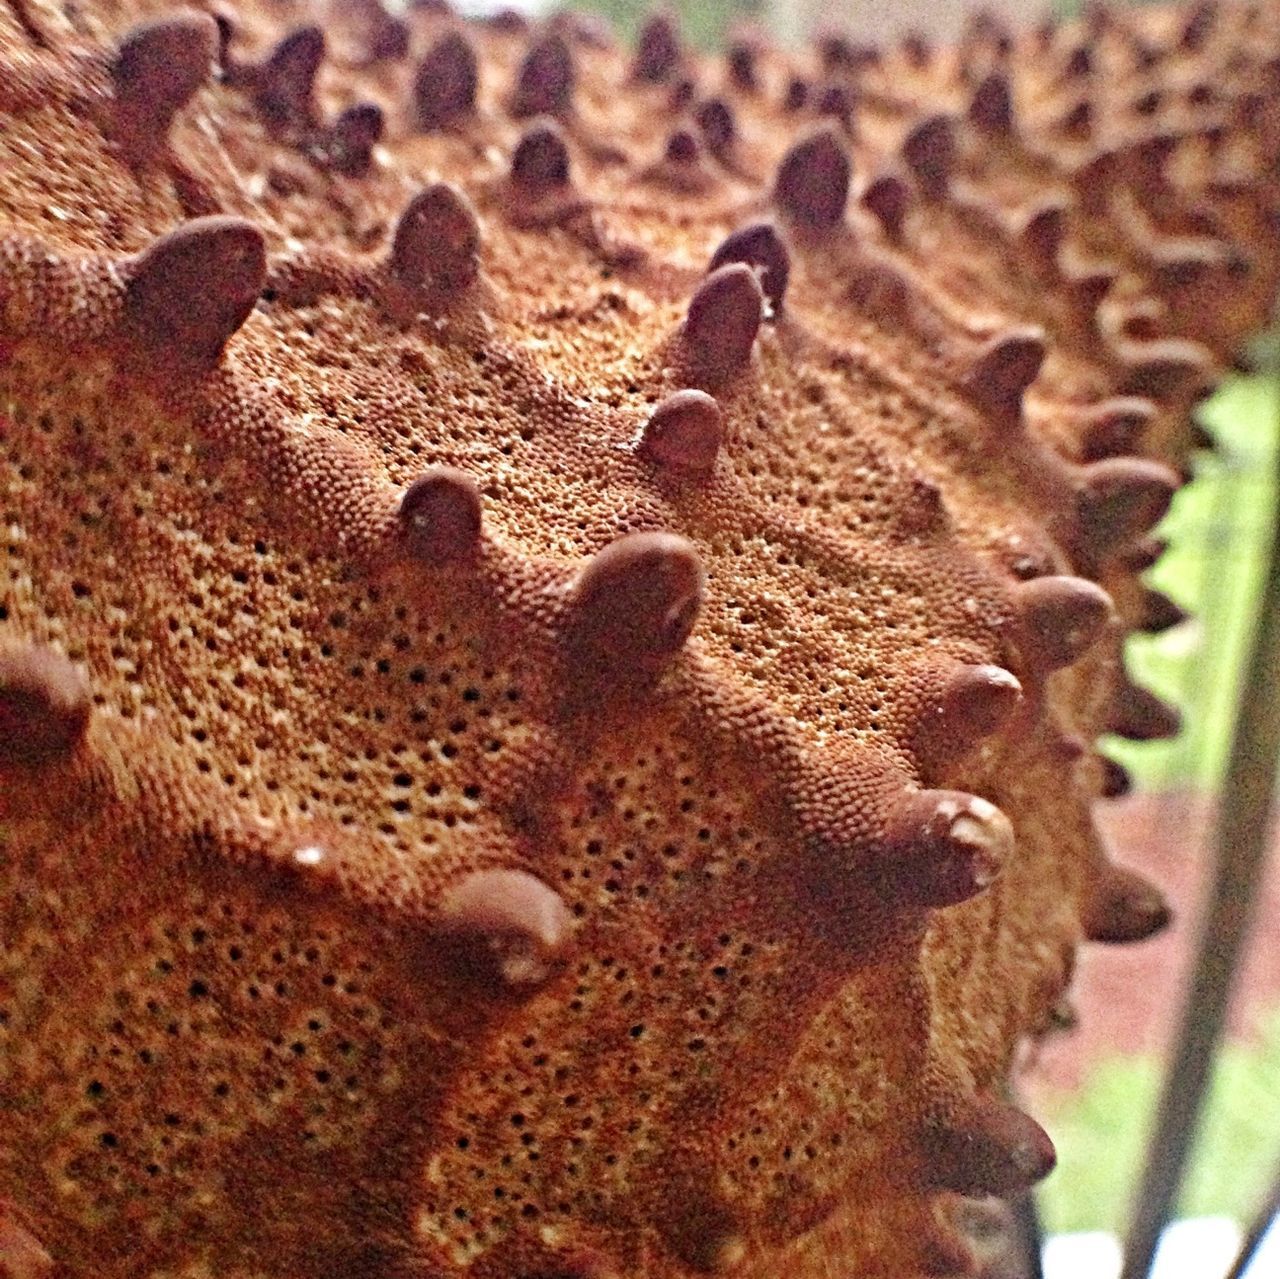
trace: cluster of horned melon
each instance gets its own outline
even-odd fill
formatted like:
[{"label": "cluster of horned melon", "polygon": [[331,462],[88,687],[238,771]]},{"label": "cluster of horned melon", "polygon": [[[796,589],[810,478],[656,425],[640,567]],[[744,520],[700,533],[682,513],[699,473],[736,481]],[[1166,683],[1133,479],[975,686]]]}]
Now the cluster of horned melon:
[{"label": "cluster of horned melon", "polygon": [[961,1275],[976,1265],[956,1221],[965,1197],[1016,1194],[1052,1167],[1049,1138],[1003,1096],[1018,1045],[1059,1018],[1077,941],[1136,941],[1167,919],[1158,891],[1108,859],[1089,804],[1127,783],[1090,745],[1101,731],[1142,739],[1174,733],[1178,715],[1122,672],[1124,634],[1176,624],[1180,611],[1138,580],[1196,434],[1190,411],[1266,315],[1278,277],[1280,13],[1272,3],[1089,13],[1080,24],[1015,34],[983,15],[955,47],[868,47],[834,34],[799,52],[744,32],[722,57],[694,57],[667,16],[650,19],[633,51],[581,17],[464,21],[436,2],[393,15],[373,0],[180,9],[142,0],[0,2],[0,1178],[0,1271],[9,1279],[667,1279],[712,1272],[767,1277]]}]

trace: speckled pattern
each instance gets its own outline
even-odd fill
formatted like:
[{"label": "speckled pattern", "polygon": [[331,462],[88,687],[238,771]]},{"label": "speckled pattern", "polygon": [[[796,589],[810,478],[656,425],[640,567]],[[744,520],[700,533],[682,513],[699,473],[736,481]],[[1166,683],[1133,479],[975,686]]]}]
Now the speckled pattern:
[{"label": "speckled pattern", "polygon": [[1197,436],[1189,413],[1269,310],[1277,278],[1280,16],[1270,3],[1119,14],[1095,5],[1081,25],[1013,35],[981,16],[956,48],[870,48],[834,34],[792,53],[742,31],[722,57],[695,58],[662,16],[627,50],[589,19],[461,21],[436,2],[393,17],[372,0],[170,10],[156,3],[0,1],[0,1132],[0,1274],[9,1279],[667,1279],[723,1272],[761,1279],[902,1279],[974,1273],[958,1197],[1015,1193],[1053,1166],[1049,1137],[1000,1096],[1017,1048],[1057,1019],[1079,940],[1138,941],[1168,921],[1159,890],[1112,862],[1089,813],[1126,778],[1089,745],[1104,728],[1141,739],[1176,732],[1177,713],[1125,678],[1118,655],[1127,630],[1169,624],[1172,608],[1138,579]]}]

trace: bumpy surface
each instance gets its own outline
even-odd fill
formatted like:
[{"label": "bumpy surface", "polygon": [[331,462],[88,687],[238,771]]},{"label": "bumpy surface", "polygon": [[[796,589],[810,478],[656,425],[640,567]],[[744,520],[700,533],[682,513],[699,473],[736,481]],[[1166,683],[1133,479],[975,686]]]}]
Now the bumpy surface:
[{"label": "bumpy surface", "polygon": [[1119,14],[1097,6],[1080,26],[1017,35],[982,17],[956,49],[866,48],[839,36],[790,54],[746,33],[721,58],[695,59],[661,16],[628,51],[586,20],[462,22],[436,3],[394,17],[370,0],[173,12],[156,3],[0,2],[0,518],[0,1271],[10,1279],[665,1279],[717,1271],[800,1278],[967,1273],[960,1197],[1017,1192],[1052,1166],[1048,1137],[1001,1097],[1018,1045],[1059,1018],[1077,941],[1140,940],[1168,916],[1157,891],[1109,861],[1088,810],[1126,780],[1089,745],[1102,730],[1142,739],[1176,731],[1177,714],[1124,677],[1124,633],[1180,620],[1138,577],[1195,438],[1189,412],[1265,316],[1275,291],[1280,18],[1272,4]]}]

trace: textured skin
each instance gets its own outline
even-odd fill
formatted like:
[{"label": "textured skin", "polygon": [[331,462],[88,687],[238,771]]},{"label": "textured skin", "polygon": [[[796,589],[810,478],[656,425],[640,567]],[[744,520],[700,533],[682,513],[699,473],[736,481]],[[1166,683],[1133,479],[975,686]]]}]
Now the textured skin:
[{"label": "textured skin", "polygon": [[1118,657],[1126,630],[1176,624],[1178,611],[1137,579],[1194,437],[1188,412],[1266,315],[1275,292],[1280,25],[1274,5],[1110,15],[1012,41],[986,19],[952,52],[913,41],[874,54],[838,38],[790,55],[745,36],[722,59],[694,60],[659,20],[631,53],[585,22],[463,24],[433,4],[398,19],[354,0],[315,16],[287,1],[137,31],[162,5],[3,0],[0,15],[0,821],[0,1273],[8,1279],[565,1279],[966,1274],[975,1264],[953,1213],[957,1194],[1010,1194],[1049,1170],[1053,1150],[1036,1124],[997,1100],[1021,1042],[1057,1021],[1079,940],[1140,940],[1168,919],[1157,890],[1110,863],[1088,811],[1126,779],[1087,745],[1104,729],[1140,738],[1176,732],[1176,714],[1125,679]]}]

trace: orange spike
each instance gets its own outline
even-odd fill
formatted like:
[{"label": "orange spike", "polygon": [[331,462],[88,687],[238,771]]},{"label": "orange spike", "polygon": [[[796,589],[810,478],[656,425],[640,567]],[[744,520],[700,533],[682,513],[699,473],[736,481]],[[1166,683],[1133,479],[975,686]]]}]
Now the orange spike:
[{"label": "orange spike", "polygon": [[87,731],[92,705],[89,687],[81,673],[63,654],[45,646],[7,642],[0,644],[0,765],[40,766],[65,759],[73,753]]},{"label": "orange spike", "polygon": [[860,202],[879,222],[887,238],[895,244],[901,240],[905,218],[911,199],[910,187],[904,179],[896,174],[888,173],[880,176],[871,182],[861,196]]},{"label": "orange spike", "polygon": [[991,1096],[981,1095],[958,1107],[956,1113],[936,1121],[924,1133],[925,1172],[927,1180],[936,1187],[971,1196],[993,1195],[1005,1198],[1026,1190],[1051,1172],[1057,1160],[1053,1144],[1040,1125],[1019,1110]]},{"label": "orange spike", "polygon": [[679,67],[682,56],[675,20],[669,13],[661,12],[651,16],[640,30],[631,71],[632,78],[639,81],[656,84],[668,81]]},{"label": "orange spike", "polygon": [[492,868],[471,872],[444,892],[436,919],[442,933],[461,943],[459,959],[470,976],[509,987],[527,987],[545,982],[563,956],[572,931],[572,917],[561,896],[539,879],[522,870]]},{"label": "orange spike", "polygon": [[686,389],[668,396],[657,406],[644,427],[637,447],[641,454],[658,465],[700,476],[708,475],[713,468],[723,437],[723,416],[717,402],[702,391]]},{"label": "orange spike", "polygon": [[571,110],[576,83],[576,70],[571,49],[562,34],[553,31],[531,47],[526,54],[518,71],[517,82],[511,105],[511,114],[518,118],[540,115],[564,116]]},{"label": "orange spike", "polygon": [[399,505],[398,515],[405,538],[414,558],[433,566],[441,566],[455,562],[472,554],[480,542],[482,519],[480,495],[474,481],[463,472],[447,467],[434,467],[415,480],[406,490]]},{"label": "orange spike", "polygon": [[1036,578],[1018,585],[1013,592],[1014,603],[1024,636],[1025,656],[1036,669],[1047,671],[1069,666],[1079,660],[1099,639],[1113,614],[1112,598],[1099,586],[1083,578],[1053,575]]},{"label": "orange spike", "polygon": [[925,196],[931,199],[940,199],[948,190],[955,154],[955,141],[953,123],[950,117],[939,113],[926,118],[912,129],[902,143],[901,157]]},{"label": "orange spike", "polygon": [[973,93],[968,110],[968,120],[981,132],[994,136],[1009,135],[1013,130],[1014,120],[1011,88],[1007,74],[1000,69],[989,73]]},{"label": "orange spike", "polygon": [[1085,937],[1092,941],[1119,944],[1142,941],[1165,929],[1172,920],[1172,913],[1163,895],[1158,888],[1131,870],[1109,863],[1102,863],[1088,888],[1081,921]]},{"label": "orange spike", "polygon": [[926,790],[909,793],[896,805],[885,826],[883,856],[872,872],[887,897],[904,905],[933,908],[949,906],[965,900],[986,889],[998,876],[1013,852],[1014,836],[1008,818],[994,805],[977,796],[947,790]]},{"label": "orange spike", "polygon": [[295,29],[284,36],[272,50],[258,73],[257,104],[270,121],[277,125],[303,125],[311,123],[315,115],[314,96],[315,80],[326,53],[324,33],[320,27],[313,24]]},{"label": "orange spike", "polygon": [[450,126],[474,110],[478,89],[479,73],[477,57],[473,46],[461,32],[453,31],[443,37],[424,57],[419,64],[413,80],[413,100],[417,124],[423,131],[437,131]]},{"label": "orange spike", "polygon": [[929,758],[952,759],[967,753],[978,741],[995,733],[1007,722],[1021,701],[1022,686],[1011,672],[995,665],[965,665],[955,670],[935,700],[923,713],[916,734],[916,752]]},{"label": "orange spike", "polygon": [[194,95],[198,88],[209,80],[218,42],[217,26],[208,15],[189,11],[141,24],[128,32],[120,43],[111,67],[115,99],[117,131],[126,150],[135,158],[141,158],[164,147],[173,117]]},{"label": "orange spike", "polygon": [[1066,233],[1066,207],[1058,201],[1036,208],[1025,221],[1020,234],[1020,240],[1032,257],[1045,268],[1055,272],[1058,267],[1058,255]]},{"label": "orange spike", "polygon": [[1118,762],[1105,756],[1099,756],[1101,771],[1101,795],[1105,798],[1119,798],[1129,793],[1132,787],[1132,780],[1128,770]]},{"label": "orange spike", "polygon": [[1177,473],[1163,464],[1147,459],[1126,457],[1103,459],[1080,468],[1077,495],[1082,540],[1098,554],[1126,543],[1154,527],[1164,516],[1180,483]]},{"label": "orange spike", "polygon": [[746,264],[734,263],[717,269],[702,281],[691,300],[681,333],[682,343],[689,360],[700,376],[715,384],[727,381],[749,365],[753,346],[763,317],[764,296],[755,272]]},{"label": "orange spike", "polygon": [[842,222],[852,171],[849,156],[833,130],[828,126],[793,145],[780,162],[774,185],[774,200],[788,218],[812,229],[828,229]]},{"label": "orange spike", "polygon": [[571,162],[568,147],[558,126],[550,118],[534,122],[522,135],[513,153],[510,172],[512,181],[531,195],[539,195],[567,186],[570,178]]},{"label": "orange spike", "polygon": [[333,124],[323,145],[326,160],[332,169],[346,176],[355,177],[365,176],[372,167],[372,150],[383,138],[385,123],[382,108],[371,102],[358,102],[344,109]]},{"label": "orange spike", "polygon": [[732,1272],[745,1258],[746,1250],[735,1215],[709,1193],[692,1190],[683,1192],[663,1215],[659,1228],[671,1252],[687,1267],[700,1274],[718,1275]]},{"label": "orange spike", "polygon": [[781,311],[790,274],[790,254],[776,228],[769,222],[757,222],[733,232],[718,246],[708,266],[708,271],[713,272],[723,266],[737,262],[744,263],[758,271],[761,288],[770,305],[772,315],[776,317]]},{"label": "orange spike", "polygon": [[1041,329],[1030,327],[998,335],[989,341],[963,376],[961,384],[966,394],[994,417],[1004,422],[1018,422],[1021,417],[1023,395],[1039,374],[1046,355],[1045,337]]},{"label": "orange spike", "polygon": [[259,297],[266,270],[265,242],[259,228],[239,218],[219,216],[193,220],[162,236],[126,264],[125,316],[130,335],[152,354],[200,372],[217,364],[227,340],[244,324]]},{"label": "orange spike", "polygon": [[1126,680],[1122,682],[1113,702],[1107,722],[1107,728],[1120,736],[1137,741],[1161,740],[1177,736],[1181,727],[1181,713],[1149,690]]},{"label": "orange spike", "polygon": [[723,161],[732,151],[737,135],[737,127],[733,111],[722,98],[713,98],[700,103],[693,115],[702,134],[708,153]]},{"label": "orange spike", "polygon": [[433,290],[458,291],[471,284],[479,272],[480,227],[475,213],[466,197],[453,185],[439,182],[429,186],[412,199],[398,219],[388,259],[389,270],[398,283],[415,294]]},{"label": "orange spike", "polygon": [[1154,589],[1145,588],[1142,593],[1139,617],[1137,625],[1138,629],[1150,633],[1162,633],[1187,621],[1190,615],[1170,597]]},{"label": "orange spike", "polygon": [[1136,451],[1145,431],[1158,412],[1157,407],[1152,401],[1139,397],[1114,397],[1089,407],[1085,412],[1081,422],[1081,441],[1082,453],[1086,461],[1094,461]]},{"label": "orange spike", "polygon": [[582,569],[573,592],[569,629],[570,643],[579,658],[594,671],[647,676],[670,660],[683,646],[693,628],[702,600],[705,578],[699,555],[686,539],[668,532],[646,532],[624,535],[596,554]]}]

